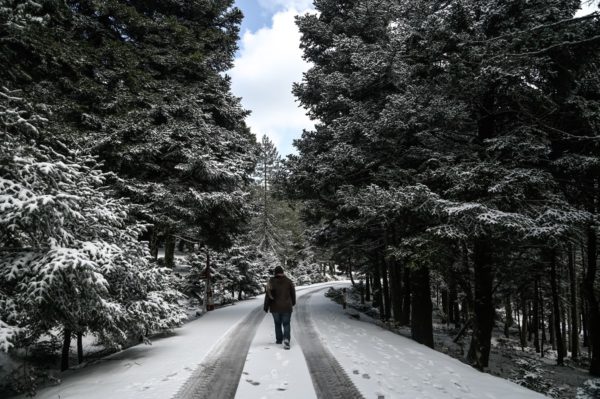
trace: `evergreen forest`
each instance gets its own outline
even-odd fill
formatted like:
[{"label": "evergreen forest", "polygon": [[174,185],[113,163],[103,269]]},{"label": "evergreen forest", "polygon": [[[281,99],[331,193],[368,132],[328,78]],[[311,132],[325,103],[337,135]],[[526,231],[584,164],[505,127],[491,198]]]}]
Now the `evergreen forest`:
[{"label": "evergreen forest", "polygon": [[316,126],[298,133],[294,153],[282,156],[265,132],[252,132],[245,121],[250,113],[231,91],[231,77],[243,14],[232,0],[0,0],[0,359],[27,360],[1,379],[4,389],[33,395],[44,380],[44,367],[31,356],[42,344],[54,347],[62,371],[76,366],[69,349],[75,342],[77,363],[84,363],[83,340],[91,335],[114,353],[182,325],[192,314],[259,295],[275,266],[282,265],[298,286],[346,278],[364,310],[386,327],[406,331],[415,342],[437,349],[435,335],[440,329],[466,348],[460,359],[482,372],[494,367],[490,354],[497,340],[514,339],[520,351],[551,358],[558,366],[584,368],[592,379],[600,377],[600,12],[577,16],[580,0],[314,0],[315,12],[296,17],[303,57],[312,66],[290,89]]}]

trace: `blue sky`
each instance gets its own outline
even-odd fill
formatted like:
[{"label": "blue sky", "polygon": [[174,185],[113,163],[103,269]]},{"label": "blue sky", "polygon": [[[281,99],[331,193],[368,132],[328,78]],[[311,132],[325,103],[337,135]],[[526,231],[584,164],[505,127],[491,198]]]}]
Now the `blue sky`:
[{"label": "blue sky", "polygon": [[235,95],[242,98],[242,105],[253,113],[246,119],[249,126],[259,139],[266,133],[275,144],[282,156],[294,152],[293,139],[300,137],[303,129],[311,129],[314,125],[306,115],[306,111],[299,106],[291,92],[293,82],[301,82],[302,73],[309,68],[309,64],[302,60],[302,53],[299,48],[300,36],[294,21],[294,16],[312,11],[312,0],[237,0],[235,5],[243,11],[245,17],[241,27],[239,47],[233,69],[228,72],[232,79],[232,90]]},{"label": "blue sky", "polygon": [[244,19],[241,28],[241,34],[248,30],[254,32],[263,27],[271,25],[271,19],[274,13],[266,8],[260,6],[256,0],[236,0],[236,6],[242,10],[244,14]]}]

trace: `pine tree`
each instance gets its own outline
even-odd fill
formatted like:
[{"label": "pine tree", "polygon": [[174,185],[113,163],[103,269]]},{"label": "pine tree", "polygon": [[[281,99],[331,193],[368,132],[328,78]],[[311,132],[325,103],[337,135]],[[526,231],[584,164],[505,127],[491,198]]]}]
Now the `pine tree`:
[{"label": "pine tree", "polygon": [[[254,140],[243,120],[247,114],[230,92],[230,80],[223,72],[231,67],[242,16],[231,0],[199,1],[126,2],[113,0],[103,2],[50,0],[37,5],[32,2],[11,1],[3,12],[1,53],[2,79],[24,90],[24,97],[45,103],[52,112],[47,130],[60,138],[70,147],[81,147],[99,155],[106,170],[117,173],[119,193],[137,203],[136,216],[153,224],[152,253],[156,257],[158,238],[167,243],[166,253],[172,254],[176,236],[183,236],[210,246],[227,246],[246,214],[244,189],[254,164],[253,148]],[[171,266],[173,259],[170,255],[165,262]],[[21,17],[24,12],[31,17]]]},{"label": "pine tree", "polygon": [[[597,50],[597,17],[571,19],[580,4],[576,1],[530,2],[460,2],[420,1],[384,2],[362,1],[335,2],[324,0],[315,3],[319,13],[298,18],[306,58],[315,64],[293,91],[312,116],[321,120],[313,132],[305,132],[297,144],[300,155],[289,157],[289,192],[305,201],[305,219],[334,241],[346,225],[372,226],[369,234],[380,239],[374,251],[382,251],[391,234],[400,245],[426,239],[433,245],[451,244],[463,250],[454,252],[458,263],[461,251],[466,272],[472,266],[475,286],[464,285],[473,313],[473,332],[469,358],[477,368],[487,368],[495,305],[494,284],[497,275],[513,272],[514,263],[506,262],[505,247],[512,258],[522,245],[546,245],[549,253],[591,221],[591,212],[569,199],[556,180],[552,164],[558,144],[573,126],[584,121],[580,111],[578,121],[561,128],[556,122],[567,108],[557,100],[557,73],[573,74],[593,64]],[[369,194],[372,186],[381,191],[378,197],[363,201],[393,213],[369,219],[353,211],[353,198]],[[420,204],[393,212],[396,191],[413,190],[421,184],[429,193]],[[408,257],[427,260],[422,244]],[[387,278],[374,268],[374,285]],[[426,213],[426,218],[413,217],[413,209]],[[588,111],[586,125],[598,115]],[[560,59],[562,52],[582,55],[566,55],[568,63]],[[578,102],[588,108],[593,102]],[[588,129],[585,136],[595,139]]]},{"label": "pine tree", "polygon": [[272,191],[273,181],[278,171],[280,159],[278,152],[273,142],[264,134],[258,146],[258,152],[257,163],[255,173],[255,179],[259,188],[257,193],[260,197],[260,205],[259,209],[257,233],[258,246],[261,250],[266,251],[278,252],[280,241],[275,225],[277,222],[274,217]]},{"label": "pine tree", "polygon": [[63,156],[44,143],[61,144],[40,127],[48,121],[40,115],[45,107],[33,105],[18,97],[19,93],[5,90],[0,93],[0,119],[3,131],[0,146],[0,240],[2,247],[0,254],[0,316],[4,332],[2,345],[5,350],[14,343],[27,344],[35,342],[40,335],[58,327],[64,331],[63,369],[68,367],[68,351],[71,334],[90,332],[100,337],[106,345],[121,346],[133,336],[143,336],[149,331],[171,328],[181,323],[185,315],[177,303],[180,294],[173,290],[168,272],[148,264],[147,251],[138,240],[144,226],[129,222],[130,205],[123,200],[114,199],[104,185],[109,175],[100,170],[95,158],[69,151]]}]

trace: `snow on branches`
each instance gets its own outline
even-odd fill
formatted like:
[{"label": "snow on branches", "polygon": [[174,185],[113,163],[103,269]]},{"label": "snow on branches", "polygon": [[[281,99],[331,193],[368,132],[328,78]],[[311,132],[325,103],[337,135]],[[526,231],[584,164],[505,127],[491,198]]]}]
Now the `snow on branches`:
[{"label": "snow on branches", "polygon": [[[1,326],[0,347],[8,349],[18,332],[34,337],[54,327],[63,327],[73,331],[84,332],[88,329],[104,338],[108,344],[119,345],[133,333],[137,334],[155,328],[167,328],[179,324],[185,315],[176,304],[177,294],[170,289],[169,277],[165,270],[153,267],[147,261],[147,251],[138,239],[144,228],[128,222],[129,205],[123,200],[114,199],[103,185],[109,175],[101,171],[93,157],[70,151],[59,153],[50,147],[53,137],[46,137],[38,131],[41,119],[35,112],[34,107],[5,90],[0,98],[0,120],[3,130],[0,134],[0,314]],[[39,134],[35,139],[29,136],[33,129]]]}]

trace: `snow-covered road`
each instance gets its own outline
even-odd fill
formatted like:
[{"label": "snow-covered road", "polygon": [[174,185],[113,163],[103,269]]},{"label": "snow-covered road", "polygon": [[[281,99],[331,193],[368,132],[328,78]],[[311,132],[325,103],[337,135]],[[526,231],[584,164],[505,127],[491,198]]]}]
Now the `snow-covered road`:
[{"label": "snow-covered road", "polygon": [[[306,399],[330,395],[314,389],[318,384],[309,372],[302,349],[323,346],[323,352],[330,352],[345,371],[344,377],[349,379],[365,398],[484,398],[495,399],[508,398],[531,399],[543,396],[514,384],[478,371],[458,361],[401,336],[396,335],[373,324],[349,318],[341,307],[323,296],[326,287],[337,283],[327,283],[298,289],[298,306],[305,302],[315,334],[309,341],[299,336],[307,331],[299,326],[301,311],[292,319],[292,348],[288,351],[275,344],[271,315],[258,319],[256,333],[252,339],[248,353],[238,353],[235,358],[244,365],[227,377],[228,380],[239,381],[235,397],[239,399],[269,398]],[[111,356],[96,364],[66,373],[61,385],[40,390],[38,397],[57,399],[78,398],[93,399],[108,398],[172,398],[197,377],[193,372],[207,362],[236,331],[250,334],[254,332],[252,328],[246,329],[237,324],[263,304],[260,297],[212,312],[174,331],[173,335],[153,341],[152,346],[140,345]],[[224,397],[211,393],[211,399]]]}]

